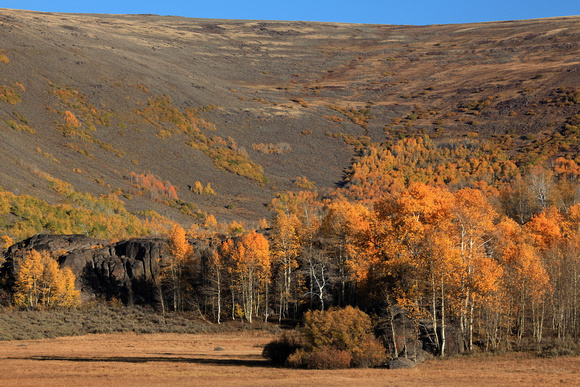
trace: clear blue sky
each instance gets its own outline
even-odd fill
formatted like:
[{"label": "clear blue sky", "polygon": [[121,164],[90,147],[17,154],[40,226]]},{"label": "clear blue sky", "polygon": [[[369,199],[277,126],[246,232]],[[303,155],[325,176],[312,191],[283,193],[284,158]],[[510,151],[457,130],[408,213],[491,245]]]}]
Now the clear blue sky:
[{"label": "clear blue sky", "polygon": [[415,25],[461,23],[506,20],[514,20],[560,16],[580,15],[580,0],[396,0],[353,0],[349,1],[339,0],[205,0],[201,1],[157,0],[93,0],[89,1],[77,0],[14,0],[0,1],[0,8],[24,9],[51,12],[128,14],[146,13],[164,15],[174,15],[201,18],[272,20],[322,21],[356,23],[397,24],[411,24]]}]

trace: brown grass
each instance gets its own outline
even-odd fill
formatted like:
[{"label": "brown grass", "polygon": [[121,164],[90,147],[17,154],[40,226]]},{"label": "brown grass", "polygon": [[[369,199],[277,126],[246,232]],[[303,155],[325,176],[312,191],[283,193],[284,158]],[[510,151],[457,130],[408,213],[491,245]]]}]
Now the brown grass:
[{"label": "brown grass", "polygon": [[361,369],[317,371],[311,370],[292,370],[273,367],[260,356],[263,345],[273,339],[273,335],[258,331],[193,334],[161,334],[141,335],[130,333],[105,335],[101,334],[53,339],[0,342],[0,365],[2,386],[53,386],[74,385],[93,386],[114,385],[118,386],[191,385],[201,386],[212,385],[296,385],[392,385],[405,386],[428,385],[432,386],[467,385],[550,385],[554,383],[574,386],[580,379],[580,357],[567,357],[544,359],[518,354],[489,357],[477,357],[430,361],[410,370]]}]

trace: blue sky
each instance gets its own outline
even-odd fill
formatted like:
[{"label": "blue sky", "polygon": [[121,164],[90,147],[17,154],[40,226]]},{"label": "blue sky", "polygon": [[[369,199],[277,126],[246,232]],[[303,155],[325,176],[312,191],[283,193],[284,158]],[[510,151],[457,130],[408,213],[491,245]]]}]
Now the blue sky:
[{"label": "blue sky", "polygon": [[163,15],[175,15],[200,18],[274,20],[322,21],[335,22],[390,24],[410,24],[415,25],[461,23],[506,20],[515,20],[559,16],[580,15],[580,0],[489,0],[485,1],[467,0],[357,0],[346,1],[312,0],[205,0],[201,1],[155,0],[124,1],[118,0],[75,1],[67,0],[26,0],[0,1],[0,8],[24,9],[51,12],[128,14],[149,13]]}]

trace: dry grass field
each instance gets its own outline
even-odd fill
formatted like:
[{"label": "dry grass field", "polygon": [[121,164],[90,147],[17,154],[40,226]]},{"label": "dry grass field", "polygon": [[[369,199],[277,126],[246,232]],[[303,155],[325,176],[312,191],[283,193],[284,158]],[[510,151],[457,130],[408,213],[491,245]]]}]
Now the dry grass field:
[{"label": "dry grass field", "polygon": [[476,357],[441,360],[432,360],[411,370],[365,369],[330,371],[295,370],[272,367],[260,356],[262,348],[273,336],[263,332],[242,332],[199,334],[160,334],[140,335],[127,333],[106,335],[92,335],[51,339],[0,342],[0,384],[4,386],[171,386],[186,385],[206,386],[241,385],[264,386],[282,385],[295,386],[311,385],[404,386],[427,385],[431,386],[512,385],[580,385],[580,357],[566,357],[543,359],[526,355],[515,354],[489,357]]}]

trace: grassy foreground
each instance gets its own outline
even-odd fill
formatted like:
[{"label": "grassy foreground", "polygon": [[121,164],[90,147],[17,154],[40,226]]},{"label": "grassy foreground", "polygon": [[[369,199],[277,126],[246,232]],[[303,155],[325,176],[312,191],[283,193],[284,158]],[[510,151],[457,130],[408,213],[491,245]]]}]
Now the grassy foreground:
[{"label": "grassy foreground", "polygon": [[524,353],[495,356],[462,357],[445,360],[432,359],[410,370],[389,370],[384,368],[366,369],[322,370],[288,369],[275,367],[260,355],[263,347],[274,335],[261,331],[249,331],[188,334],[138,334],[132,333],[102,334],[39,340],[7,341],[0,342],[0,381],[3,386],[101,386],[105,385],[124,386],[283,386],[392,386],[465,386],[564,385],[576,385],[580,379],[580,357],[540,358]]},{"label": "grassy foreground", "polygon": [[70,336],[80,336],[90,334],[103,334],[133,332],[138,334],[171,333],[185,334],[248,330],[263,330],[275,333],[279,332],[279,328],[273,325],[256,322],[251,325],[237,321],[231,321],[221,324],[215,324],[202,320],[199,313],[189,312],[171,313],[163,314],[150,308],[121,306],[101,303],[95,303],[90,305],[86,305],[79,309],[68,309],[46,311],[40,310],[18,310],[6,309],[0,310],[0,341],[15,340],[32,340]]}]

